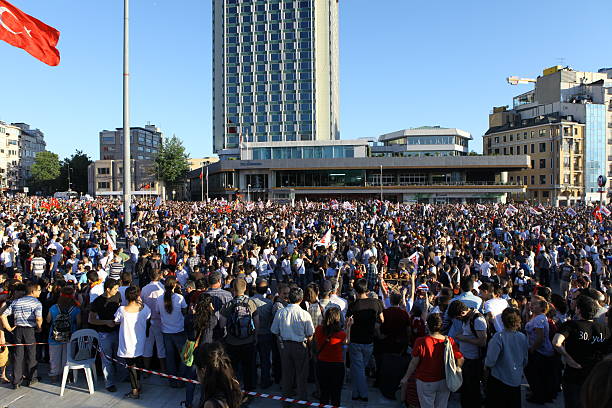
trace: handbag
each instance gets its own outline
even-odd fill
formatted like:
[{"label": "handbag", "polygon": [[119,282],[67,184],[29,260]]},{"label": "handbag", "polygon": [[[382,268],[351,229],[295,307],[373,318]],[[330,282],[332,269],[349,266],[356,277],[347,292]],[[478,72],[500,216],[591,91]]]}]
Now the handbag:
[{"label": "handbag", "polygon": [[198,346],[200,341],[201,333],[200,333],[195,341],[187,340],[184,345],[181,352],[181,359],[185,366],[190,367],[193,365],[194,357],[194,353]]},{"label": "handbag", "polygon": [[444,343],[445,347],[444,356],[444,360],[446,379],[447,386],[451,392],[456,392],[461,387],[462,383],[462,372],[461,368],[457,366],[453,350],[452,345],[448,337],[446,337]]}]

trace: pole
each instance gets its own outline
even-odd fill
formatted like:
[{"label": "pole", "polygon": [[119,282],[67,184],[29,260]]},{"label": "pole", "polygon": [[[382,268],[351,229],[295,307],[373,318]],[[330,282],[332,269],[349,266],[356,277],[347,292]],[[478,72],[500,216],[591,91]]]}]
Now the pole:
[{"label": "pole", "polygon": [[251,185],[249,183],[247,186],[247,202],[250,202],[250,189]]},{"label": "pole", "polygon": [[71,191],[71,182],[70,173],[71,169],[69,165],[68,166],[68,191]]},{"label": "pole", "polygon": [[206,171],[206,202],[209,202],[209,175],[208,166],[207,164]]},{"label": "pole", "polygon": [[383,201],[383,165],[380,165],[380,198],[381,204]]},{"label": "pole", "polygon": [[127,231],[131,223],[131,176],[130,135],[131,133],[129,119],[129,0],[124,0],[124,33],[123,44],[124,48],[123,57],[123,142],[124,146],[123,165],[123,191],[125,231],[127,237]]},{"label": "pole", "polygon": [[201,201],[204,201],[204,185],[203,172],[204,162],[202,162],[201,175],[200,173],[201,189]]}]

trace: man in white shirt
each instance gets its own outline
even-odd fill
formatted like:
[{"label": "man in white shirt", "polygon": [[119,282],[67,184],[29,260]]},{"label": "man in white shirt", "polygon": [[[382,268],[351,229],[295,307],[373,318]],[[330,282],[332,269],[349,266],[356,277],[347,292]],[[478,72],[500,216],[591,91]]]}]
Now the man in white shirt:
[{"label": "man in white shirt", "polygon": [[151,359],[153,355],[153,347],[155,346],[157,351],[157,355],[160,360],[160,365],[161,371],[165,371],[166,365],[166,352],[161,329],[161,319],[159,310],[157,306],[157,298],[164,295],[164,285],[160,282],[161,276],[161,272],[157,269],[151,270],[151,282],[143,287],[141,291],[141,298],[144,304],[148,306],[151,310],[151,316],[150,320],[151,324],[149,331],[149,336],[146,337],[145,346],[143,356],[145,368],[150,368],[151,364]]},{"label": "man in white shirt", "polygon": [[340,309],[342,314],[342,319],[344,319],[346,315],[348,305],[348,301],[339,296],[341,289],[338,281],[334,278],[329,280],[332,284],[332,293],[329,299],[331,304],[337,305]]},{"label": "man in white shirt", "polygon": [[481,292],[485,293],[485,286],[486,288],[486,294],[491,297],[483,303],[482,309],[484,314],[490,322],[492,321],[496,332],[503,331],[504,327],[501,317],[502,313],[509,305],[507,301],[501,297],[503,293],[501,286],[497,283],[493,284],[486,283],[481,286]]}]

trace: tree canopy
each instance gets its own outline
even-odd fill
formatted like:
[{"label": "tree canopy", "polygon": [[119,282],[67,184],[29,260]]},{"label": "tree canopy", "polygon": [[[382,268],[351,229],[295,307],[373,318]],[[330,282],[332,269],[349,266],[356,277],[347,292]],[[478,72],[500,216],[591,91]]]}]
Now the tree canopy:
[{"label": "tree canopy", "polygon": [[37,152],[33,165],[31,167],[31,173],[33,181],[38,182],[48,182],[57,178],[60,174],[60,164],[58,155],[49,151]]},{"label": "tree canopy", "polygon": [[188,160],[189,156],[186,152],[181,140],[174,135],[172,137],[163,141],[161,145],[157,156],[155,160],[155,172],[158,180],[162,180],[167,184],[173,184],[184,178],[189,169],[189,165]]}]

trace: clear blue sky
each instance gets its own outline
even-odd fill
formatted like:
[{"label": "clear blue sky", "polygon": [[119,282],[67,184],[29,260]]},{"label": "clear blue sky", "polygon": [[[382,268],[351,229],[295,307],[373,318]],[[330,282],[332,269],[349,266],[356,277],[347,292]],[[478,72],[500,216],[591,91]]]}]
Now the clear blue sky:
[{"label": "clear blue sky", "polygon": [[[341,94],[341,138],[371,137],[405,128],[426,125],[457,127],[471,132],[475,139],[470,148],[481,152],[481,135],[486,131],[490,107],[511,104],[511,96],[530,89],[530,85],[510,86],[504,80],[509,75],[536,77],[543,68],[559,63],[559,57],[576,70],[594,70],[612,65],[611,0],[541,2],[537,1],[480,1],[340,0]],[[29,123],[45,132],[48,148],[64,157],[78,148],[98,159],[98,131],[122,126],[122,0],[13,0],[12,4],[61,31],[59,46],[62,59],[59,67],[49,67],[4,42],[0,42],[2,89],[0,120]],[[211,106],[211,0],[132,0],[131,17],[132,126],[141,126],[149,122],[160,126],[167,136],[175,134],[182,138],[192,158],[211,154],[212,111]]]}]

